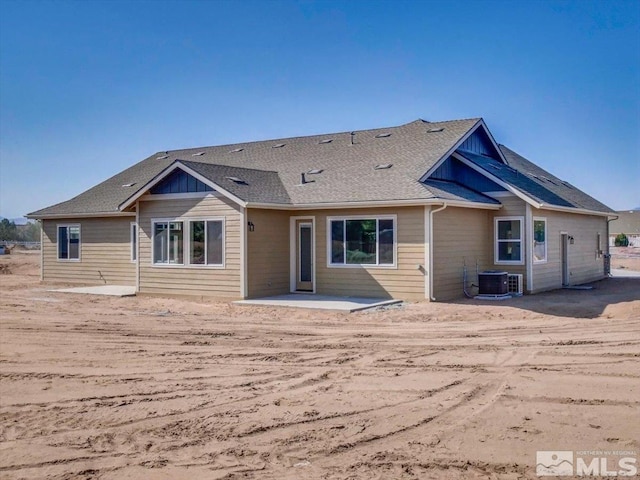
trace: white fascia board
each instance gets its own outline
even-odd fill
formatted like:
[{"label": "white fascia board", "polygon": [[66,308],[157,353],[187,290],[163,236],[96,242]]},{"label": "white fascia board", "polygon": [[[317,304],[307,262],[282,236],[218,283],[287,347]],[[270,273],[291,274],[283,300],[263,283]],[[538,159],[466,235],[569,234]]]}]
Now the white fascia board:
[{"label": "white fascia board", "polygon": [[77,218],[91,218],[114,217],[135,217],[135,212],[99,212],[97,213],[81,213],[67,214],[31,215],[26,215],[25,218],[32,219],[42,219],[47,220],[54,219]]},{"label": "white fascia board", "polygon": [[514,187],[508,183],[503,181],[489,172],[478,166],[455,152],[452,156],[477,172],[501,186],[535,208],[540,208],[542,204],[541,204]]},{"label": "white fascia board", "polygon": [[471,202],[449,200],[438,198],[433,199],[415,200],[374,201],[356,202],[315,203],[307,204],[284,204],[256,203],[250,202],[246,204],[247,208],[284,210],[310,210],[333,209],[362,208],[391,207],[414,206],[437,205],[441,205],[445,203],[450,206],[470,208],[498,210],[503,206],[499,204]]},{"label": "white fascia board", "polygon": [[121,211],[131,206],[143,195],[154,186],[164,179],[171,173],[177,169],[179,169],[199,180],[212,188],[239,205],[245,207],[247,203],[242,200],[228,191],[200,174],[189,167],[177,161],[170,165],[161,172],[153,179],[142,187],[137,192],[122,203],[119,207]]},{"label": "white fascia board", "polygon": [[423,182],[430,177],[433,172],[451,155],[456,151],[458,147],[471,136],[482,123],[482,119],[480,119],[474,126],[470,128],[468,132],[455,144],[421,177],[419,181]]},{"label": "white fascia board", "polygon": [[494,138],[483,119],[481,119],[480,122],[483,127],[493,146],[497,152],[500,157],[500,158],[505,165],[508,165],[506,158],[502,152]]},{"label": "white fascia board", "polygon": [[580,208],[559,206],[543,204],[540,204],[539,209],[578,214],[599,216],[614,217],[616,216],[615,212],[603,212]]}]

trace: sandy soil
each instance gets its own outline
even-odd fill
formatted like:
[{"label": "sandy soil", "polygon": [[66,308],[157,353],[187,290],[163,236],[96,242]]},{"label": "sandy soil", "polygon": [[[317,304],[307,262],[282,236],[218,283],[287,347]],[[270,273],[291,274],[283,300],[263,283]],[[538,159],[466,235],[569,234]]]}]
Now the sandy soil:
[{"label": "sandy soil", "polygon": [[536,450],[640,450],[640,279],[610,279],[596,283],[591,291],[560,291],[495,303],[413,304],[381,311],[352,314],[234,306],[152,298],[110,298],[48,292],[38,281],[38,255],[18,253],[0,259],[13,273],[0,276],[0,478],[197,479],[313,479],[535,478]]}]

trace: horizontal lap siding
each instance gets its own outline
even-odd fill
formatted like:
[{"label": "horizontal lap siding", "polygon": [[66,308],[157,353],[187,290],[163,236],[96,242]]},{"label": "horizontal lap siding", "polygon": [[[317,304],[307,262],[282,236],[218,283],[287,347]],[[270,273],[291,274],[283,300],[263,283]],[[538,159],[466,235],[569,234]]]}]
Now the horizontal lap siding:
[{"label": "horizontal lap siding", "polygon": [[492,266],[493,258],[492,241],[493,229],[491,212],[484,210],[449,207],[444,210],[433,214],[433,266],[432,271],[434,276],[433,295],[438,301],[447,300],[463,297],[463,272],[466,264],[468,275],[468,284],[476,281],[476,263],[480,272]]},{"label": "horizontal lap siding", "polygon": [[547,218],[547,263],[533,264],[533,291],[535,292],[558,288],[562,287],[561,238],[561,232],[565,232],[574,238],[574,244],[569,246],[569,255],[568,260],[570,284],[579,284],[604,278],[604,269],[603,258],[597,254],[597,234],[600,233],[600,249],[606,250],[606,218],[602,217],[540,210],[533,209],[533,216]]},{"label": "horizontal lap siding", "polygon": [[290,252],[289,248],[290,234],[289,220],[292,213],[285,211],[248,209],[247,220],[253,224],[255,231],[247,233],[248,263],[248,297],[258,297],[289,293],[290,287]]},{"label": "horizontal lap siding", "polygon": [[[241,297],[240,286],[240,216],[239,207],[224,198],[208,197],[199,199],[180,199],[139,202],[139,244],[140,270],[139,291],[143,293],[181,295],[193,295],[206,297],[237,298]],[[178,266],[152,266],[152,219],[173,219],[206,218],[211,217],[225,217],[225,269]],[[185,237],[188,236],[188,230],[185,222]]]},{"label": "horizontal lap siding", "polygon": [[[316,290],[317,294],[349,296],[395,298],[414,301],[425,299],[425,276],[418,267],[424,264],[424,207],[393,208],[304,211],[291,213],[295,216],[314,216],[316,233]],[[361,267],[327,267],[327,217],[381,215],[392,215],[397,214],[397,268]]]},{"label": "horizontal lap siding", "polygon": [[[120,285],[135,285],[135,263],[131,262],[130,223],[134,221],[136,217],[108,218],[43,220],[43,277],[45,281],[78,283],[93,285],[115,284]],[[61,261],[57,259],[57,225],[80,225],[81,232],[80,247],[81,257],[80,261]]]}]

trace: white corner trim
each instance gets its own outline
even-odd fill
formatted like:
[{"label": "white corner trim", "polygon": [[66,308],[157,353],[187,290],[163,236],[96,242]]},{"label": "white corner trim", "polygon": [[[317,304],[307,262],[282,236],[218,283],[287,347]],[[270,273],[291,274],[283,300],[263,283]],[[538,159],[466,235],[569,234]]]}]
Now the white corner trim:
[{"label": "white corner trim", "polygon": [[425,206],[424,209],[424,278],[425,300],[430,299],[431,290],[430,285],[431,270],[430,255],[432,242],[430,237],[431,233],[430,224],[430,216],[431,206]]},{"label": "white corner trim", "polygon": [[531,205],[527,203],[525,209],[525,227],[526,249],[526,253],[525,257],[527,278],[526,279],[526,290],[530,292],[533,291],[533,285],[534,281],[533,276],[533,242],[534,238],[533,223],[532,209]]},{"label": "white corner trim", "polygon": [[242,299],[246,299],[248,295],[248,271],[247,238],[247,211],[245,207],[241,205],[240,210],[240,295]]}]

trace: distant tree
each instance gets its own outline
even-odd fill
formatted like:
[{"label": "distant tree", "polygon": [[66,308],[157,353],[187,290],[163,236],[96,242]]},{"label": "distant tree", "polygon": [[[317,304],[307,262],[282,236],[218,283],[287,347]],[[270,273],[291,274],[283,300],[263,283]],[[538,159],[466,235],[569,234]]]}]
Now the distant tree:
[{"label": "distant tree", "polygon": [[39,223],[35,222],[29,221],[26,225],[22,226],[18,229],[18,238],[20,241],[31,242],[39,242],[40,238],[41,228]]},{"label": "distant tree", "polygon": [[18,237],[17,227],[16,227],[15,223],[5,218],[0,222],[0,240],[11,241],[16,241]]},{"label": "distant tree", "polygon": [[619,233],[616,237],[614,241],[614,245],[617,247],[626,247],[629,245],[629,241],[627,236],[623,233]]}]

